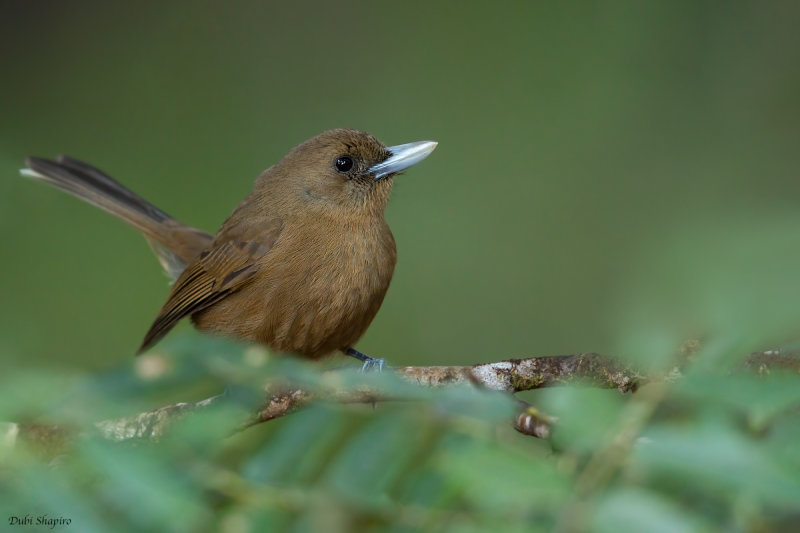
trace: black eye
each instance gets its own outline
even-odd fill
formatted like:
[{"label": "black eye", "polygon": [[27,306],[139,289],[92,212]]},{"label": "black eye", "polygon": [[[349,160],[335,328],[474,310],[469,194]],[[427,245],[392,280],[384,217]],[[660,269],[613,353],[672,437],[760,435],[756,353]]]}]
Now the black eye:
[{"label": "black eye", "polygon": [[352,169],[353,165],[353,161],[351,157],[347,156],[341,156],[336,159],[335,163],[335,167],[337,171],[342,172],[342,173],[347,172]]}]

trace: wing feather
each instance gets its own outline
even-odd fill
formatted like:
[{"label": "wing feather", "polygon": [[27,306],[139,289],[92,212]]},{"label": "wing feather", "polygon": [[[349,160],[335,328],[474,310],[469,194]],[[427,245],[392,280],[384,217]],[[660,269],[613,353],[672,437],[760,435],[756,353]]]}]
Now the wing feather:
[{"label": "wing feather", "polygon": [[269,240],[270,245],[264,245],[257,241],[229,240],[221,243],[217,242],[209,249],[202,253],[184,269],[174,284],[167,300],[146,335],[138,352],[142,352],[155,344],[180,320],[212,305],[243,286],[258,272],[260,264],[258,260],[268,252],[277,237],[273,234]]}]

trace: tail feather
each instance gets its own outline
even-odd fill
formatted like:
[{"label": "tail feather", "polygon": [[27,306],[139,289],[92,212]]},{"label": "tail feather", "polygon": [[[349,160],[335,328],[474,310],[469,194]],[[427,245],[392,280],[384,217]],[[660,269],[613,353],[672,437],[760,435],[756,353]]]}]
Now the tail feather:
[{"label": "tail feather", "polygon": [[28,168],[20,170],[24,176],[46,182],[116,216],[143,233],[150,243],[164,268],[173,277],[177,277],[187,263],[200,253],[212,240],[212,236],[198,229],[182,224],[143,198],[128,189],[98,169],[80,161],[60,155],[56,161],[35,157],[28,157],[26,163]]}]

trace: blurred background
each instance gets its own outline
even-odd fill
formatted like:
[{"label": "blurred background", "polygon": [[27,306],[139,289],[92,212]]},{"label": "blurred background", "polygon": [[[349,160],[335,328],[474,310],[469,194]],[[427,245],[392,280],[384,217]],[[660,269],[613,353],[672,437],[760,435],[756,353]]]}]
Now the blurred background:
[{"label": "blurred background", "polygon": [[[641,365],[671,366],[684,340],[699,339],[701,360],[678,385],[624,397],[615,392],[565,387],[534,392],[525,397],[559,419],[552,442],[535,441],[510,429],[511,400],[461,390],[424,402],[370,406],[322,406],[224,438],[253,406],[198,419],[157,446],[128,448],[91,440],[76,446],[57,466],[19,449],[10,458],[0,445],[0,517],[29,512],[72,517],[79,531],[326,531],[388,530],[635,531],[766,531],[797,523],[800,421],[796,375],[758,378],[720,375],[716,368],[754,350],[797,345],[800,295],[800,4],[787,2],[507,2],[478,4],[433,2],[77,2],[0,0],[0,265],[0,420],[76,426],[217,393],[227,384],[249,383],[258,395],[266,375],[290,376],[292,362],[202,336],[183,323],[145,358],[133,359],[135,350],[168,292],[167,280],[141,236],[104,212],[18,175],[26,156],[67,154],[94,164],[183,222],[213,232],[250,189],[256,176],[300,142],[328,128],[350,127],[368,130],[389,145],[427,139],[440,142],[432,156],[397,179],[387,215],[399,248],[399,264],[383,308],[357,348],[394,365],[451,364],[592,351],[633,359]],[[605,478],[593,483],[592,465],[608,465]],[[631,439],[620,452],[618,434]]]},{"label": "blurred background", "polygon": [[800,264],[795,235],[800,229],[800,149],[800,8],[792,4],[640,3],[509,3],[469,7],[429,2],[396,4],[239,2],[224,8],[213,2],[139,2],[131,4],[4,1],[0,8],[3,80],[0,97],[0,230],[4,234],[0,352],[11,364],[99,368],[130,358],[168,292],[166,280],[141,236],[99,210],[17,175],[26,155],[68,154],[96,165],[182,221],[213,232],[250,189],[255,176],[297,144],[327,128],[352,127],[370,131],[389,145],[430,138],[441,143],[433,156],[398,179],[387,216],[398,244],[400,262],[383,308],[358,348],[397,364],[468,363],[499,358],[587,351],[625,353],[632,331],[659,329],[679,338],[709,334],[732,307],[774,320],[773,306],[795,307],[800,285],[792,282]]}]

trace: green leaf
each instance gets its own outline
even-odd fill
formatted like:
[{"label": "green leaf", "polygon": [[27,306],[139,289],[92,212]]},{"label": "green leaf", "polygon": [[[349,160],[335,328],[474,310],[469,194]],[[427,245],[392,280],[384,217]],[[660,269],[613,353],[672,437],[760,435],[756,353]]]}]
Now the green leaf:
[{"label": "green leaf", "polygon": [[594,504],[594,510],[588,521],[593,532],[602,533],[637,533],[646,531],[650,533],[694,533],[715,530],[707,522],[663,495],[651,492],[641,488],[617,488],[609,491]]},{"label": "green leaf", "polygon": [[623,409],[625,398],[616,391],[571,386],[541,391],[541,408],[549,415],[558,417],[553,429],[553,439],[557,447],[586,452],[591,452],[601,447],[603,443],[615,436]]},{"label": "green leaf", "polygon": [[751,428],[757,431],[765,428],[773,418],[795,406],[800,406],[800,388],[797,376],[781,372],[774,372],[767,376],[762,376],[740,373],[729,375],[706,372],[690,372],[684,380],[677,384],[674,392],[705,408],[714,405],[720,405],[738,410],[746,415]]},{"label": "green leaf", "polygon": [[342,438],[342,433],[347,427],[346,420],[340,409],[335,406],[318,405],[297,413],[285,420],[281,420],[281,430],[276,434],[246,461],[243,468],[244,475],[247,479],[263,483],[275,483],[279,484],[309,482],[313,479],[313,474],[320,470],[331,454],[333,448]]},{"label": "green leaf", "polygon": [[708,490],[711,496],[721,501],[728,501],[735,497],[752,498],[766,506],[782,509],[797,509],[797,503],[800,499],[800,478],[795,471],[785,469],[779,461],[769,455],[767,448],[761,443],[744,435],[731,426],[713,418],[689,425],[660,424],[645,433],[649,442],[638,445],[634,451],[635,469],[642,469],[657,482],[659,478],[666,478]]},{"label": "green leaf", "polygon": [[424,419],[408,408],[398,407],[393,409],[382,406],[374,414],[364,428],[351,438],[333,461],[324,477],[325,483],[351,502],[368,506],[385,504],[390,498],[390,490],[397,479],[411,464],[412,460],[425,440],[428,429]]},{"label": "green leaf", "polygon": [[568,478],[557,469],[550,458],[528,454],[515,447],[505,446],[499,442],[485,442],[471,439],[458,446],[445,446],[438,451],[435,461],[447,484],[466,499],[471,506],[494,515],[529,513],[533,509],[548,510],[564,503],[569,496],[571,483]]}]

